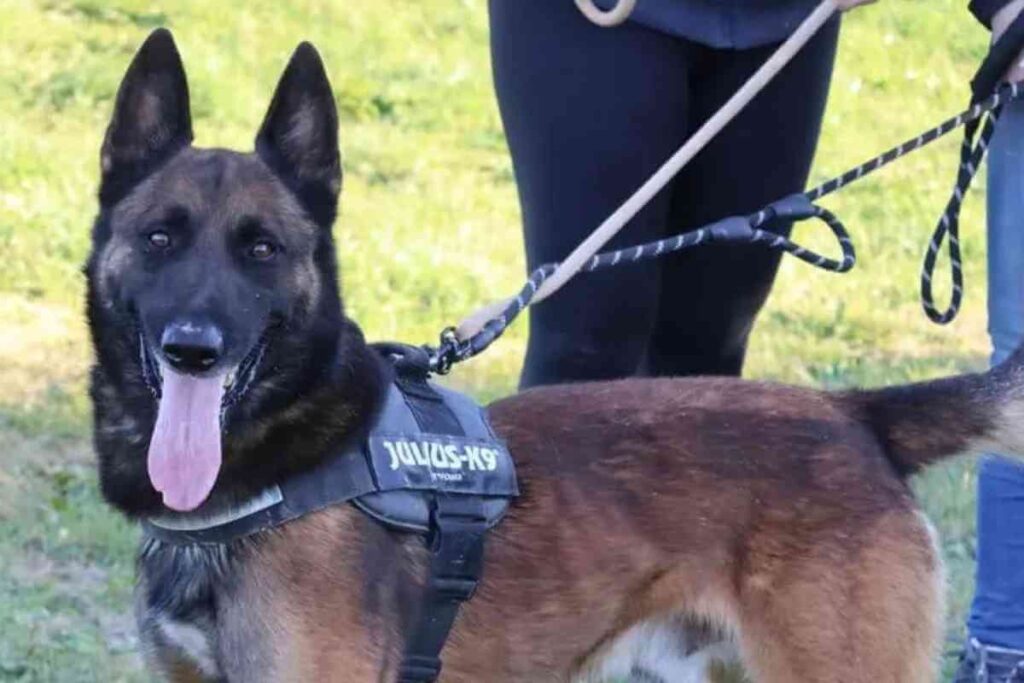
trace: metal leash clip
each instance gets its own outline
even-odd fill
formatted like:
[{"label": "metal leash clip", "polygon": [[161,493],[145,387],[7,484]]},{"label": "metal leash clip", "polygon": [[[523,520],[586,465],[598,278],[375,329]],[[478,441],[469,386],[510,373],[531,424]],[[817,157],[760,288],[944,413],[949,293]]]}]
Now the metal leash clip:
[{"label": "metal leash clip", "polygon": [[459,341],[455,327],[451,326],[441,331],[438,348],[425,347],[429,357],[429,369],[431,373],[438,375],[445,375],[449,373],[454,364],[460,360]]}]

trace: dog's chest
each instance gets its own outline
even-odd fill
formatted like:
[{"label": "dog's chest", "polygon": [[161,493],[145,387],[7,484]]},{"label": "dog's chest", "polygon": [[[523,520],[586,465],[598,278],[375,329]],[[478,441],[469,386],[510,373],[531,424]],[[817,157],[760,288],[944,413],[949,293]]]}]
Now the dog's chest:
[{"label": "dog's chest", "polygon": [[[257,647],[262,638],[259,625],[237,613],[237,605],[245,603],[236,599],[241,583],[238,570],[241,564],[238,550],[224,545],[198,546],[175,546],[150,539],[143,543],[138,562],[139,578],[136,599],[136,615],[142,640],[151,665],[165,673],[186,671],[200,680],[219,681],[230,680],[264,681],[271,669],[270,652],[265,648]],[[235,657],[240,642],[245,644],[246,657]]]}]

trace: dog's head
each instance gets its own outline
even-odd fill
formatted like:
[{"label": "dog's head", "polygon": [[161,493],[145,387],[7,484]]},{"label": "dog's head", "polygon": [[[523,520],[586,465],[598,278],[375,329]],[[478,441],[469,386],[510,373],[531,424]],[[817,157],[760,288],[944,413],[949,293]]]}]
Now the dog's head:
[{"label": "dog's head", "polygon": [[150,35],[135,56],[121,84],[101,152],[100,214],[94,227],[93,248],[86,271],[89,282],[89,315],[102,378],[98,403],[117,393],[120,402],[149,401],[147,477],[168,507],[181,510],[196,508],[209,494],[222,466],[221,431],[242,416],[249,420],[286,408],[296,392],[332,363],[343,324],[331,231],[341,182],[334,97],[318,53],[310,44],[299,45],[283,73],[250,153],[193,147],[188,87],[182,63],[170,32],[159,30]]}]

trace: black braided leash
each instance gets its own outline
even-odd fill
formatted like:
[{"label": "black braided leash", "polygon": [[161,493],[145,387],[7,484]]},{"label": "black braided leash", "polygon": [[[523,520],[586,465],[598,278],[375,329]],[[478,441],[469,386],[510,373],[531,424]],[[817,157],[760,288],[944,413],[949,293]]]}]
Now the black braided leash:
[{"label": "black braided leash", "polygon": [[[770,204],[754,214],[730,217],[685,233],[648,243],[595,255],[580,271],[587,272],[648,260],[709,244],[757,244],[790,254],[818,268],[835,273],[847,272],[855,265],[856,257],[854,245],[845,227],[834,214],[814,202],[929,144],[962,126],[966,126],[956,184],[951,198],[931,239],[922,270],[921,293],[924,308],[930,319],[939,323],[950,322],[958,312],[963,292],[963,277],[958,235],[960,211],[964,196],[982,161],[1002,106],[1024,94],[1024,85],[1016,83],[1004,86],[982,101],[975,102],[968,110],[856,167],[803,193],[791,195]],[[556,270],[559,264],[549,263],[536,268],[516,297],[501,313],[486,323],[480,332],[465,340],[459,340],[453,327],[445,330],[436,349],[431,349],[431,371],[446,374],[454,364],[479,354],[495,341],[529,304],[541,286]],[[843,256],[838,260],[820,255],[769,229],[772,223],[781,220],[798,221],[817,217],[828,226],[838,242]],[[953,286],[950,307],[942,313],[935,307],[931,287],[938,252],[948,234]]]},{"label": "black braided leash", "polygon": [[[960,163],[953,191],[928,246],[921,275],[921,301],[926,314],[934,323],[947,324],[955,318],[962,304],[964,280],[962,270],[962,259],[959,240],[960,213],[965,195],[982,162],[1001,110],[1001,105],[989,111],[982,127],[977,119],[967,124],[960,154]],[[939,252],[947,236],[951,271],[951,289],[949,306],[942,312],[936,307],[932,287],[932,280]],[[981,134],[976,133],[980,126]]]}]

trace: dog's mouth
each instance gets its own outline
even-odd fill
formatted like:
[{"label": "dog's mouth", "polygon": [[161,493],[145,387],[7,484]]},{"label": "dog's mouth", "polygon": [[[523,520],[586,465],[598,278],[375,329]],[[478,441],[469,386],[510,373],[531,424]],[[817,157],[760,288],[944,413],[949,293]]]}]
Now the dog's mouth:
[{"label": "dog's mouth", "polygon": [[264,334],[237,366],[228,371],[212,372],[200,376],[181,373],[159,359],[146,342],[144,335],[140,334],[140,350],[143,379],[158,402],[157,418],[150,441],[147,458],[147,469],[152,486],[162,494],[164,506],[177,511],[190,511],[200,506],[209,496],[216,482],[222,463],[222,428],[225,412],[245,395],[252,385],[268,346],[268,335]]},{"label": "dog's mouth", "polygon": [[[250,388],[267,349],[269,338],[269,329],[260,338],[247,354],[237,365],[218,375],[221,379],[224,391],[221,402],[221,413],[240,401]],[[143,381],[158,402],[162,399],[163,378],[165,373],[175,371],[164,368],[143,335],[140,331],[139,336],[140,359]]]}]

